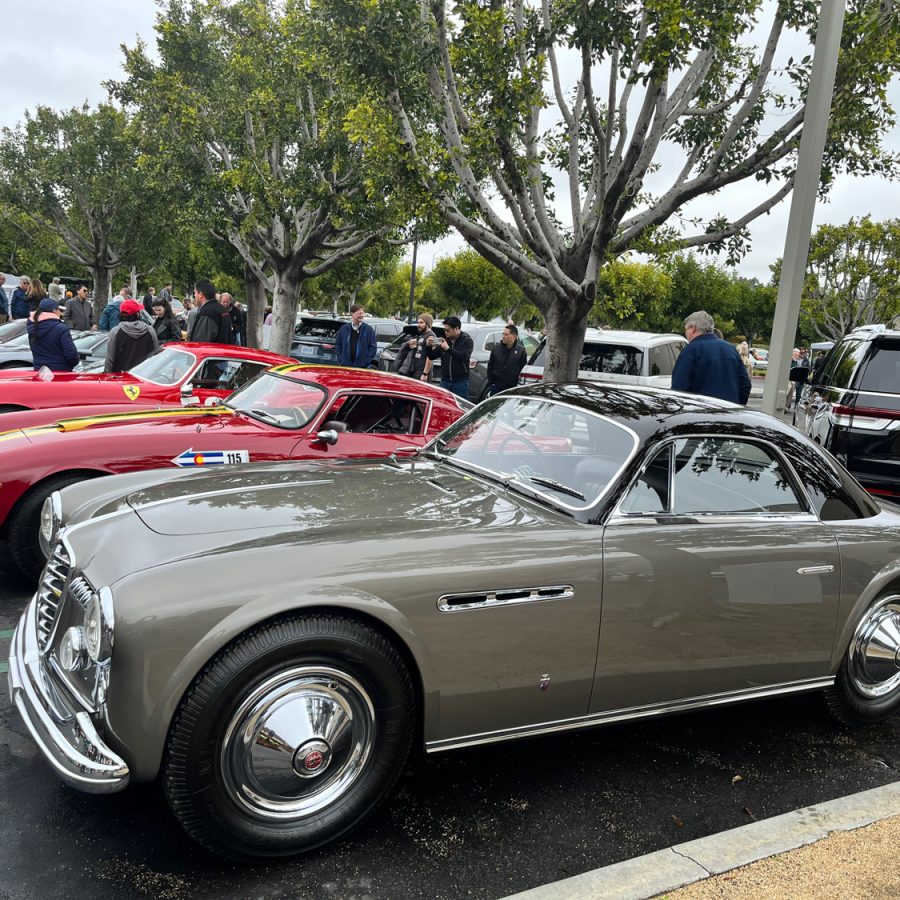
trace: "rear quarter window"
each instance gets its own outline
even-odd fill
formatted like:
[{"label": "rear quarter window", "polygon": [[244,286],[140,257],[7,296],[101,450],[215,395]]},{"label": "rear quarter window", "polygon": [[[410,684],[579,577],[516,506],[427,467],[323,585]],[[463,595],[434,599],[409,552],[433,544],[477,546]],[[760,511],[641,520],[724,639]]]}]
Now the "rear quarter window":
[{"label": "rear quarter window", "polygon": [[877,339],[871,343],[870,351],[859,367],[858,382],[857,387],[861,390],[878,393],[895,394],[900,393],[900,340],[881,340]]}]

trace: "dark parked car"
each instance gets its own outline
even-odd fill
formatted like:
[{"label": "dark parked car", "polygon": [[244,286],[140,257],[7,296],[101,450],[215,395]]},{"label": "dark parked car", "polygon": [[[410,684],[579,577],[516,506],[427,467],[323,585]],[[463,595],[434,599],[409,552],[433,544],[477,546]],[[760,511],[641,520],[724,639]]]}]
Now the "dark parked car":
[{"label": "dark parked car", "polygon": [[[487,368],[490,352],[499,341],[505,325],[494,323],[474,323],[463,323],[462,329],[472,337],[474,348],[470,361],[469,400],[475,403],[479,402],[488,396]],[[407,325],[400,336],[382,353],[380,367],[385,371],[391,371],[402,343],[417,333],[417,326]],[[531,356],[539,346],[538,340],[520,328],[519,340],[524,344],[527,356]],[[440,381],[440,359],[435,361],[431,380]],[[436,323],[431,328],[438,337],[444,337],[443,325]]]},{"label": "dark parked car", "polygon": [[299,317],[296,324],[289,356],[304,362],[332,364],[336,362],[336,340],[339,330],[349,320],[324,316],[304,316]]},{"label": "dark parked car", "polygon": [[833,454],[872,493],[900,500],[900,331],[868,327],[852,332],[834,346],[807,390],[801,422],[807,434]]},{"label": "dark parked car", "polygon": [[[12,639],[9,692],[38,746],[61,778],[81,790],[113,793],[134,782],[158,781],[188,834],[231,861],[276,858],[319,847],[358,826],[398,780],[414,745],[430,753],[800,692],[824,691],[833,712],[845,721],[872,724],[900,708],[900,508],[871,498],[830,455],[785,422],[731,404],[657,389],[581,382],[517,388],[479,404],[420,450],[402,447],[382,459],[269,464],[119,475],[74,485],[49,496],[41,513],[41,533],[50,561]],[[550,744],[540,745],[535,765],[559,762]]]}]

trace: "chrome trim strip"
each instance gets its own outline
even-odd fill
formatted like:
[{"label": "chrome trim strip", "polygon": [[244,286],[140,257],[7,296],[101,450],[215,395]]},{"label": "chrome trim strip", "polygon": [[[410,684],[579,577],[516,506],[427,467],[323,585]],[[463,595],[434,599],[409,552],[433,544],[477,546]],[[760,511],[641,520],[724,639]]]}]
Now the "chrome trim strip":
[{"label": "chrome trim strip", "polygon": [[834,565],[823,565],[819,566],[800,567],[796,572],[800,575],[829,574],[833,573],[835,569]]},{"label": "chrome trim strip", "polygon": [[491,608],[501,606],[509,606],[527,603],[572,599],[575,594],[574,587],[570,585],[552,585],[550,586],[515,588],[506,588],[494,591],[475,591],[443,595],[437,599],[437,607],[442,612],[454,613],[465,610]]},{"label": "chrome trim strip", "polygon": [[425,749],[428,754],[454,749],[573,730],[601,725],[628,721],[746,701],[828,688],[834,684],[834,676],[780,684],[764,688],[753,688],[646,706],[615,710],[564,720],[439,740],[426,742]]}]

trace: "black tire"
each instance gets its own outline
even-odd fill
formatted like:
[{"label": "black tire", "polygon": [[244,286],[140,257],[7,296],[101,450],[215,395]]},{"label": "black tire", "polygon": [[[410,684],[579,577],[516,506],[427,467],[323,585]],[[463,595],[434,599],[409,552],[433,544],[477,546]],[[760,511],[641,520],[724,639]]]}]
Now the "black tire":
[{"label": "black tire", "polygon": [[39,540],[40,511],[45,500],[55,491],[90,477],[83,474],[71,473],[53,476],[32,487],[20,500],[10,515],[8,522],[8,542],[10,554],[14,562],[23,574],[29,578],[38,578],[46,562]]},{"label": "black tire", "polygon": [[890,595],[878,599],[863,616],[842,662],[833,687],[826,690],[825,697],[828,708],[835,717],[846,725],[858,726],[880,721],[900,710],[900,595]]},{"label": "black tire", "polygon": [[[331,614],[296,615],[254,628],[227,646],[201,671],[181,701],[170,728],[161,777],[168,802],[183,828],[204,847],[232,861],[251,862],[298,855],[335,839],[356,826],[374,810],[402,772],[411,748],[415,719],[415,694],[409,672],[393,645],[377,631],[353,619]],[[278,720],[277,742],[265,710],[277,709],[290,720]],[[333,746],[322,735],[333,721],[340,725]],[[313,706],[322,711],[315,727],[303,712]],[[353,711],[349,719],[340,703]]]}]

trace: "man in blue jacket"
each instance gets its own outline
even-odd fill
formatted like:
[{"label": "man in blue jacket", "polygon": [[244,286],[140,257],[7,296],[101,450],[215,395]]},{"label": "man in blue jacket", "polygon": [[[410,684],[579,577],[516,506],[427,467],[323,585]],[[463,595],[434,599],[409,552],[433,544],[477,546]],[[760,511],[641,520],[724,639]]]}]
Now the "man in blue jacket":
[{"label": "man in blue jacket", "polygon": [[697,311],[688,316],[684,321],[685,335],[689,342],[678,357],[672,373],[672,389],[718,398],[742,405],[746,405],[751,389],[750,378],[736,349],[729,343],[714,335],[714,319],[704,311]]},{"label": "man in blue jacket", "polygon": [[361,368],[369,368],[376,354],[377,348],[376,334],[373,328],[364,322],[365,312],[363,305],[353,304],[350,311],[351,317],[350,322],[342,326],[338,333],[336,341],[336,356],[340,365]]},{"label": "man in blue jacket", "polygon": [[27,275],[20,278],[20,285],[14,291],[11,298],[9,314],[11,319],[28,318],[31,312],[31,307],[28,301],[28,292],[30,285],[30,279]]}]

